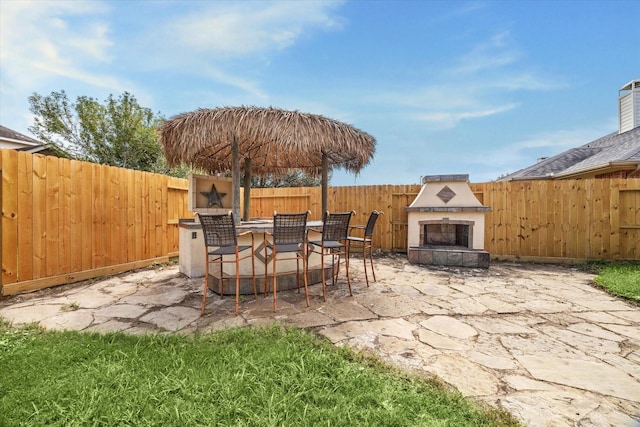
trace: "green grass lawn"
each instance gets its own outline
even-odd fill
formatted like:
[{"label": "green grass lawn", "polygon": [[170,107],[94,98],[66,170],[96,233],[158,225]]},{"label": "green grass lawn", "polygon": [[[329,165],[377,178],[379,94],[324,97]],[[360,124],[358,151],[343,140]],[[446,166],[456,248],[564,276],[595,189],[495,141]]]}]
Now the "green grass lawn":
[{"label": "green grass lawn", "polygon": [[190,425],[251,426],[511,426],[518,425],[508,413],[479,407],[436,382],[405,375],[376,361],[336,347],[300,329],[265,329],[241,328],[194,336],[176,334],[137,336],[121,334],[94,334],[74,332],[45,332],[35,327],[14,328],[0,321],[0,426],[58,426],[89,425],[186,426]]},{"label": "green grass lawn", "polygon": [[619,264],[608,263],[595,267],[598,275],[595,279],[596,284],[604,288],[612,294],[626,298],[640,303],[640,264],[636,263],[625,263]]}]

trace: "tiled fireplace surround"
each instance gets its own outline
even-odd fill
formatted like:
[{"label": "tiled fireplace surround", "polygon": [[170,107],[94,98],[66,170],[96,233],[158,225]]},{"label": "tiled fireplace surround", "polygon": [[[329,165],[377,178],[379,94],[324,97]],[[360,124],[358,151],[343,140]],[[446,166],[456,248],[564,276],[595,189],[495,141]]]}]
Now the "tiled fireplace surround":
[{"label": "tiled fireplace surround", "polygon": [[468,184],[468,174],[438,175],[425,176],[422,181],[423,186],[417,197],[407,209],[408,215],[408,258],[411,263],[422,264],[487,268],[489,264],[489,253],[484,250],[484,214],[491,209],[482,205],[472,192]]}]

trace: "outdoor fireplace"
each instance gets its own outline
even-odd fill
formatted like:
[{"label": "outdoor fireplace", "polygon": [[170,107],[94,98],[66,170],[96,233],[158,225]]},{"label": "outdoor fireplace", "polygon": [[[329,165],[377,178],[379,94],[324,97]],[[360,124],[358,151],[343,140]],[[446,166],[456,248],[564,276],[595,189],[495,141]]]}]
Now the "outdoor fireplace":
[{"label": "outdoor fireplace", "polygon": [[487,268],[489,264],[489,253],[484,250],[484,216],[491,208],[482,205],[472,192],[468,184],[468,174],[459,175],[441,175],[425,176],[422,181],[423,186],[417,197],[406,210],[408,214],[408,258],[411,263],[423,264],[475,267]]}]

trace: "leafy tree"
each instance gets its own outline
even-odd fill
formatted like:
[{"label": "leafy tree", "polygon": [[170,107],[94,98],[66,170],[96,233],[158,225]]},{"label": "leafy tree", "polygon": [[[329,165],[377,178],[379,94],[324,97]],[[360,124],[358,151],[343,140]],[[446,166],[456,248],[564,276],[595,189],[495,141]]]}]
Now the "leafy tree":
[{"label": "leafy tree", "polygon": [[[103,104],[92,98],[80,95],[75,102],[69,100],[64,90],[44,97],[36,93],[29,97],[30,109],[35,116],[33,125],[28,129],[41,140],[59,147],[70,153],[76,159],[132,169],[171,174],[157,139],[156,129],[164,118],[139,105],[135,97],[126,91],[116,99],[110,94]],[[184,170],[176,170],[174,175],[184,175]]]},{"label": "leafy tree", "polygon": [[321,185],[321,178],[309,175],[299,170],[292,170],[282,175],[273,175],[266,177],[252,177],[252,187],[257,188],[291,187],[312,187]]}]

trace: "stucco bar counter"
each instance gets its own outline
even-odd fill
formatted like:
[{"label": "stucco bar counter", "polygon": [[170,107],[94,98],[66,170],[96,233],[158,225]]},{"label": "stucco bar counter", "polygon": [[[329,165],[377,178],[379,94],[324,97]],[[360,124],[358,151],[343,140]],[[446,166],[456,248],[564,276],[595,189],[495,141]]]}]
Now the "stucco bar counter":
[{"label": "stucco bar counter", "polygon": [[[205,269],[204,241],[201,225],[196,219],[179,219],[179,268],[180,272],[191,278],[204,277]],[[243,222],[237,226],[238,233],[249,231],[253,232],[255,243],[254,260],[255,264],[256,284],[259,293],[264,291],[264,282],[265,266],[268,262],[269,280],[272,280],[272,270],[273,266],[271,252],[265,260],[265,249],[264,240],[266,231],[271,232],[273,227],[272,220],[253,220]],[[280,258],[290,258],[291,254],[278,254],[278,290],[297,289],[296,270],[296,260],[284,259],[280,262]],[[316,252],[310,252],[308,259],[308,285],[321,283],[321,257],[316,247]],[[253,288],[251,274],[251,258],[240,261],[240,269],[241,273],[240,288],[241,294],[253,294]],[[322,221],[309,221],[307,225],[311,240],[321,240]],[[223,287],[223,295],[235,295],[235,280],[224,280]],[[210,270],[209,281],[209,288],[214,292],[219,293],[218,279]],[[224,272],[225,278],[234,274],[234,265],[230,263],[224,265]],[[239,245],[251,245],[251,235],[239,236]],[[330,278],[331,270],[330,262],[325,268],[325,275]],[[212,268],[219,272],[219,264]],[[303,286],[302,277],[300,277],[301,288]],[[300,270],[302,275],[302,265],[300,261]]]}]

